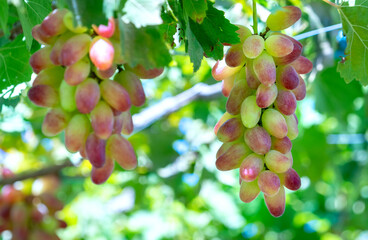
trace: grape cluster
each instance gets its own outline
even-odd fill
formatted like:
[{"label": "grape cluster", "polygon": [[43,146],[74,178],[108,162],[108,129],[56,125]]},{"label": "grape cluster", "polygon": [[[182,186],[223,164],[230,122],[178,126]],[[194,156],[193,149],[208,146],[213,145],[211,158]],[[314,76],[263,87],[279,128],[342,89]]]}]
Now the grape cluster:
[{"label": "grape cluster", "polygon": [[[6,185],[2,187],[0,197],[0,233],[4,231],[11,231],[12,235],[12,240],[58,240],[59,238],[55,233],[58,228],[66,228],[67,226],[65,222],[56,217],[55,213],[63,209],[63,203],[50,192],[45,192],[39,195],[28,195],[19,190],[15,189],[13,185]],[[13,175],[9,170],[4,168],[1,175],[5,178]]]},{"label": "grape cluster", "polygon": [[265,202],[271,214],[276,217],[281,216],[285,209],[285,187],[291,190],[298,190],[301,184],[300,177],[292,167],[293,160],[291,152],[292,145],[291,141],[298,136],[298,120],[295,113],[297,102],[305,98],[306,92],[306,85],[300,74],[307,74],[313,69],[313,63],[301,55],[302,47],[301,43],[289,36],[278,32],[291,26],[302,16],[299,8],[292,6],[286,6],[270,14],[267,20],[267,30],[259,35],[253,35],[247,27],[239,26],[238,32],[241,42],[230,47],[223,60],[217,62],[212,69],[212,76],[218,81],[223,80],[223,93],[227,98],[226,111],[215,127],[215,132],[218,138],[223,144],[217,152],[216,167],[223,171],[239,168],[240,174],[240,199],[247,203],[252,201],[263,191]]},{"label": "grape cluster", "polygon": [[107,26],[103,25],[93,25],[91,30],[83,26],[74,27],[72,13],[66,9],[56,9],[47,16],[41,24],[35,26],[32,30],[33,37],[44,46],[30,57],[30,64],[34,72],[38,74],[28,92],[28,97],[35,105],[50,108],[45,117],[42,126],[43,134],[50,137],[55,136],[65,130],[65,145],[67,150],[73,153],[78,152],[92,163],[91,179],[94,183],[100,184],[106,181],[113,171],[115,161],[123,168],[127,170],[134,169],[137,165],[137,159],[132,145],[120,133],[128,135],[133,132],[133,124],[130,112],[131,105],[140,106],[145,103],[145,94],[140,79],[151,78],[158,76],[163,72],[163,68],[146,70],[141,64],[133,68],[127,66],[121,54],[120,37],[116,20],[110,19]]}]

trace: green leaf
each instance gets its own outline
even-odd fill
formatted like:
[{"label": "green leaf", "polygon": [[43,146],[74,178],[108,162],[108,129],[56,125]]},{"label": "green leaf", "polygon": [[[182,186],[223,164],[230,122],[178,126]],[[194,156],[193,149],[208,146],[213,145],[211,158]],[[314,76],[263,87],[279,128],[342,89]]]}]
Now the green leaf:
[{"label": "green leaf", "polygon": [[23,35],[19,35],[15,40],[3,46],[0,50],[0,91],[9,87],[13,85],[16,85],[20,83],[30,81],[31,77],[32,71],[29,65],[29,60],[30,56],[24,41],[22,41]]},{"label": "green leaf", "polygon": [[[73,13],[75,19],[76,25],[81,25],[85,26],[89,28],[94,24],[98,26],[99,24],[107,25],[108,21],[108,18],[111,13],[111,9],[107,8],[104,4],[104,0],[87,0],[89,1],[81,0],[65,0],[70,9]],[[118,4],[114,5],[118,7]]]},{"label": "green leaf", "polygon": [[147,69],[166,66],[171,62],[171,57],[164,41],[159,32],[157,27],[149,26],[142,28],[137,29],[133,24],[125,24],[119,16],[119,27],[121,40],[122,54],[125,60],[133,67],[139,64],[143,65]]},{"label": "green leaf", "polygon": [[208,8],[207,5],[207,1],[205,0],[183,0],[183,7],[186,12],[187,15],[194,21],[198,23],[202,23],[203,20],[206,16],[206,12]]},{"label": "green leaf", "polygon": [[21,0],[23,1],[19,1],[19,5],[17,5],[17,10],[20,22],[21,22],[23,33],[26,39],[27,48],[30,49],[31,47],[33,38],[32,37],[32,29],[35,25],[40,24],[43,20],[51,11],[51,4],[49,0],[29,0],[25,1]]},{"label": "green leaf", "polygon": [[347,38],[346,58],[338,64],[338,68],[337,69],[346,82],[348,83],[354,80],[360,81],[362,85],[368,85],[368,16],[368,1],[364,0],[358,0],[355,2],[355,6],[350,6],[346,2],[339,10],[343,26],[343,30]]},{"label": "green leaf", "polygon": [[230,21],[224,17],[224,12],[217,9],[213,7],[213,3],[208,2],[208,7],[207,14],[202,23],[203,24],[199,24],[190,19],[189,20],[190,27],[196,38],[201,45],[203,49],[207,56],[218,60],[223,58],[223,43],[236,44],[240,42],[240,40],[237,33],[238,27],[230,23]]},{"label": "green leaf", "polygon": [[331,67],[324,70],[317,77],[318,81],[313,82],[313,91],[316,97],[316,110],[324,114],[336,117],[339,121],[343,122],[347,122],[347,115],[355,111],[354,104],[354,100],[358,97],[363,97],[362,86],[357,82],[352,82],[347,86],[337,72],[336,73],[335,67]]},{"label": "green leaf", "polygon": [[204,52],[200,44],[192,32],[189,25],[188,25],[186,29],[186,34],[188,41],[188,46],[187,51],[190,57],[190,59],[193,64],[193,69],[195,73],[199,68],[201,64],[201,62],[203,58],[203,54]]},{"label": "green leaf", "polygon": [[123,11],[123,21],[127,23],[132,23],[138,28],[143,26],[154,25],[158,25],[162,23],[161,14],[161,6],[166,1],[162,0],[154,0],[156,1],[148,0],[127,0],[124,6]]},{"label": "green leaf", "polygon": [[4,106],[9,106],[15,108],[17,104],[18,104],[20,100],[20,96],[15,96],[17,97],[7,98],[0,97],[0,114],[2,110],[3,105]]},{"label": "green leaf", "polygon": [[177,23],[173,16],[166,11],[162,11],[161,15],[162,21],[163,19],[163,24],[159,25],[158,28],[165,41],[172,47],[175,47],[174,36],[177,30],[176,27],[177,27]]},{"label": "green leaf", "polygon": [[8,34],[8,30],[7,26],[8,16],[9,4],[8,6],[7,0],[0,0],[0,27],[6,35]]}]

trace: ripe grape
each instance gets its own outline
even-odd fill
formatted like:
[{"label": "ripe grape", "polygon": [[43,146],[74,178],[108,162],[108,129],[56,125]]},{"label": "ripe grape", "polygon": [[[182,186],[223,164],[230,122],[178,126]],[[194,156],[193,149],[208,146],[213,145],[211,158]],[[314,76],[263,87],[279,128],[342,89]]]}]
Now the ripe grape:
[{"label": "ripe grape", "polygon": [[97,184],[101,184],[107,181],[107,180],[113,172],[115,164],[114,165],[114,160],[111,158],[107,157],[106,160],[105,164],[101,167],[100,168],[92,167],[91,175],[91,179],[93,183]]},{"label": "ripe grape", "polygon": [[75,114],[70,120],[65,130],[65,145],[67,150],[71,152],[77,152],[83,147],[90,132],[90,122],[87,116],[83,114]]},{"label": "ripe grape", "polygon": [[54,65],[50,59],[50,56],[52,48],[48,46],[47,46],[43,48],[42,48],[34,53],[30,58],[29,62],[34,72],[37,74],[42,70],[50,67],[54,66]]},{"label": "ripe grape", "polygon": [[279,191],[278,192],[278,193],[273,196],[264,195],[265,202],[268,209],[272,216],[276,217],[280,217],[284,213],[285,209],[285,190],[283,186],[281,186]]},{"label": "ripe grape", "polygon": [[243,161],[240,166],[239,171],[240,169],[240,176],[243,181],[250,182],[255,180],[263,169],[264,165],[264,161],[262,156],[253,153],[253,154],[248,155]]},{"label": "ripe grape", "polygon": [[261,114],[261,108],[257,105],[256,100],[256,96],[252,95],[246,98],[241,105],[241,111],[240,109],[241,119],[245,127],[250,128],[252,128],[256,126],[259,121]]},{"label": "ripe grape", "polygon": [[83,82],[87,78],[90,73],[91,69],[89,60],[84,58],[73,64],[67,67],[66,68],[64,76],[64,80],[70,85],[74,86],[79,84]]},{"label": "ripe grape", "polygon": [[261,172],[258,179],[258,185],[260,189],[264,194],[266,196],[274,196],[279,190],[281,185],[280,184],[280,180],[277,174],[269,170],[268,170]]},{"label": "ripe grape", "polygon": [[230,142],[234,141],[242,136],[243,136],[244,128],[242,123],[240,119],[238,118],[232,118],[228,120],[223,124],[222,124],[217,133],[217,136],[220,141],[225,142]]},{"label": "ripe grape", "polygon": [[115,109],[123,112],[127,110],[131,107],[131,101],[128,93],[122,85],[115,81],[109,80],[103,80],[100,84],[101,93],[102,97],[109,105]]},{"label": "ripe grape", "polygon": [[100,88],[96,80],[92,79],[93,78],[89,78],[77,86],[75,97],[76,105],[79,111],[80,112],[86,114],[91,112],[95,107],[99,101],[100,99]]},{"label": "ripe grape", "polygon": [[106,70],[108,69],[112,66],[114,57],[114,48],[112,44],[107,38],[100,37],[96,37],[92,40],[89,51],[89,56],[91,60],[96,67],[101,70]]},{"label": "ripe grape", "polygon": [[76,105],[75,98],[76,88],[75,86],[71,86],[69,85],[63,80],[60,85],[59,92],[60,104],[63,109],[68,112],[72,112],[77,108]]},{"label": "ripe grape", "polygon": [[216,159],[216,166],[218,170],[225,171],[234,169],[239,168],[239,167],[243,159],[249,154],[250,154],[250,149],[242,142],[234,142],[227,150]]},{"label": "ripe grape", "polygon": [[278,138],[285,138],[288,132],[288,128],[285,119],[281,113],[274,109],[270,108],[266,110],[265,110],[262,115],[262,123],[265,130],[271,135]]},{"label": "ripe grape", "polygon": [[233,46],[229,48],[226,54],[225,59],[226,64],[230,67],[235,67],[244,65],[246,59],[243,53],[243,48],[241,44],[236,44],[238,45],[233,45]]},{"label": "ripe grape", "polygon": [[255,73],[255,74],[260,82],[265,85],[268,86],[272,85],[276,80],[276,66],[274,61],[272,57],[265,51],[253,61],[253,69]]},{"label": "ripe grape", "polygon": [[291,166],[291,161],[288,157],[281,153],[275,150],[270,150],[265,156],[264,160],[268,168],[273,172],[278,173],[282,173],[287,171]]},{"label": "ripe grape", "polygon": [[69,115],[63,110],[60,108],[53,108],[47,113],[42,124],[42,132],[45,136],[52,137],[50,136],[55,136],[61,132],[67,125],[69,119]]},{"label": "ripe grape", "polygon": [[301,11],[298,7],[292,6],[286,6],[276,10],[276,11],[270,14],[267,19],[266,22],[268,28],[273,31],[280,31],[285,29],[291,26],[300,19],[301,15]]},{"label": "ripe grape", "polygon": [[105,163],[105,152],[106,140],[100,139],[95,133],[91,133],[88,137],[85,144],[85,148],[87,156],[93,167],[99,168],[102,167]]},{"label": "ripe grape", "polygon": [[133,73],[129,71],[122,71],[116,75],[114,79],[116,81],[120,83],[127,92],[129,95],[132,104],[136,106],[140,106],[144,104],[146,99],[145,96],[144,90],[141,82],[139,78]]},{"label": "ripe grape", "polygon": [[299,75],[291,65],[284,65],[286,66],[281,66],[277,67],[276,73],[277,75],[277,82],[284,88],[288,90],[292,90],[296,88],[299,84]]},{"label": "ripe grape", "polygon": [[67,9],[56,9],[48,15],[43,21],[41,24],[41,28],[46,35],[49,36],[54,36],[59,35],[65,32],[67,29],[65,25],[63,20],[65,15],[68,11]]},{"label": "ripe grape", "polygon": [[269,54],[273,56],[274,57],[283,57],[291,53],[294,47],[293,42],[287,38],[281,35],[272,35],[266,39],[265,44],[265,48]]},{"label": "ripe grape", "polygon": [[296,102],[296,98],[292,91],[284,90],[279,89],[277,97],[275,101],[275,106],[282,114],[286,115],[290,115],[294,113],[295,112],[297,103]]},{"label": "ripe grape", "polygon": [[277,96],[278,92],[277,86],[274,84],[268,87],[262,84],[260,84],[257,89],[256,96],[256,102],[259,108],[266,108],[273,104]]},{"label": "ripe grape", "polygon": [[43,107],[55,107],[59,103],[59,99],[58,92],[52,87],[48,85],[38,85],[31,87],[28,92],[28,97],[35,105]]},{"label": "ripe grape", "polygon": [[271,147],[271,138],[267,131],[263,128],[262,127],[257,125],[253,128],[246,129],[244,134],[244,138],[245,142],[253,152],[262,155],[266,154],[270,149]]},{"label": "ripe grape", "polygon": [[130,170],[136,168],[137,164],[137,159],[133,148],[129,141],[127,140],[119,134],[112,134],[107,141],[106,146],[106,154],[109,158],[110,157],[116,161],[122,168],[126,170]]},{"label": "ripe grape", "polygon": [[114,116],[112,111],[109,105],[103,101],[100,101],[95,107],[92,111],[90,115],[91,117],[91,123],[95,134],[101,139],[107,139],[111,134],[113,129],[114,123]]},{"label": "ripe grape", "polygon": [[68,39],[64,44],[61,50],[60,57],[60,61],[63,66],[70,66],[74,64],[84,57],[88,52],[89,46],[91,41],[91,37],[89,35],[85,34],[78,34]]},{"label": "ripe grape", "polygon": [[252,202],[259,194],[260,193],[260,189],[257,183],[257,181],[248,182],[242,181],[241,184],[240,188],[239,195],[240,198],[243,202],[248,203]]},{"label": "ripe grape", "polygon": [[242,46],[244,55],[249,59],[253,59],[258,57],[263,51],[265,47],[265,43],[264,40],[261,36],[255,35],[249,36],[251,37],[246,38]]}]

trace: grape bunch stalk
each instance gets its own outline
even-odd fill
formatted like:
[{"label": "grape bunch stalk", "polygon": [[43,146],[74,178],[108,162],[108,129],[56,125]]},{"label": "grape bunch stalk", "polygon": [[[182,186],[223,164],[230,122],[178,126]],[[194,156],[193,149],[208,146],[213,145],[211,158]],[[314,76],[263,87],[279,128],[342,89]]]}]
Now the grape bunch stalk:
[{"label": "grape bunch stalk", "polygon": [[131,105],[140,106],[145,103],[145,94],[140,79],[155,78],[163,72],[163,68],[146,69],[141,65],[131,67],[127,65],[121,53],[119,28],[116,19],[110,18],[107,25],[92,25],[91,29],[84,26],[73,26],[73,14],[68,9],[57,9],[52,12],[38,25],[32,29],[32,37],[44,46],[30,57],[30,64],[34,72],[38,74],[28,92],[29,99],[37,106],[49,108],[42,124],[42,133],[48,137],[55,136],[65,130],[65,145],[67,150],[72,153],[79,152],[83,158],[88,159],[92,166],[91,179],[96,184],[100,184],[106,181],[113,171],[115,160],[123,169],[130,170],[137,166],[137,160],[132,144],[120,134],[130,135],[133,130],[133,124],[130,112]]},{"label": "grape bunch stalk", "polygon": [[294,24],[301,16],[301,10],[294,6],[285,6],[270,14],[266,21],[267,28],[262,34],[252,34],[248,28],[240,25],[237,31],[241,41],[239,44],[230,46],[224,58],[216,63],[212,70],[212,75],[216,81],[223,81],[222,93],[227,97],[226,111],[215,127],[215,132],[219,140],[223,143],[217,153],[216,165],[219,170],[225,171],[239,168],[240,176],[240,199],[246,203],[253,201],[262,191],[269,212],[277,218],[285,212],[285,187],[294,191],[300,188],[301,184],[300,177],[292,167],[293,159],[291,151],[292,145],[291,141],[298,137],[298,120],[295,114],[297,102],[304,99],[306,94],[306,85],[300,74],[307,74],[312,70],[313,66],[312,62],[301,55],[303,47],[301,43],[291,37],[279,32]]}]

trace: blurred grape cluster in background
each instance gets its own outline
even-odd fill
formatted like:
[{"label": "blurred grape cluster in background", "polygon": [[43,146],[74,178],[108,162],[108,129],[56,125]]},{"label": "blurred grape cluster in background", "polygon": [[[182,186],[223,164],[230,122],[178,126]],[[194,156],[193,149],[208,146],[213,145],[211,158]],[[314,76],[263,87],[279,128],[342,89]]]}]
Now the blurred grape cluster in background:
[{"label": "blurred grape cluster in background", "polygon": [[[67,223],[67,227],[56,232],[60,239],[112,240],[133,239],[265,239],[270,240],[309,239],[336,240],[345,239],[368,240],[368,89],[357,82],[346,84],[336,71],[336,66],[346,47],[346,40],[340,29],[316,35],[300,40],[304,46],[304,55],[313,61],[315,68],[305,79],[307,83],[307,98],[298,105],[297,114],[299,121],[299,136],[293,143],[292,151],[294,158],[293,167],[302,178],[302,187],[297,192],[287,191],[285,215],[277,219],[270,215],[261,196],[248,205],[239,200],[239,171],[220,172],[215,168],[216,152],[221,144],[217,139],[212,129],[225,110],[226,98],[221,96],[196,100],[130,136],[129,140],[137,151],[138,167],[135,171],[126,171],[117,166],[108,181],[102,185],[94,185],[89,178],[91,167],[89,161],[81,161],[79,156],[69,154],[65,149],[62,136],[48,139],[41,132],[41,125],[46,110],[34,106],[25,96],[20,96],[20,101],[15,108],[3,106],[0,116],[0,166],[8,168],[16,174],[31,170],[38,170],[46,166],[64,163],[68,158],[80,167],[67,167],[56,174],[55,195],[66,205],[56,216]],[[211,74],[211,67],[215,62],[208,59],[203,61],[200,70],[193,74],[189,57],[183,55],[184,45],[175,50],[174,60],[159,78],[142,81],[148,100],[142,109],[132,108],[132,115],[163,100],[181,93],[200,83],[211,85],[216,83]],[[276,1],[281,5],[293,4],[302,8],[302,20],[285,31],[292,36],[340,23],[337,11],[321,1],[294,1]],[[235,0],[217,0],[215,7],[225,11],[225,15],[233,24],[251,25],[251,5]],[[14,188],[20,190],[25,194],[39,195],[47,191],[47,181],[28,179],[14,184]],[[260,1],[259,10],[260,19],[264,21],[269,13],[264,4],[271,6],[273,1]],[[4,240],[11,239],[11,233],[5,230],[0,236]],[[15,90],[30,87],[24,83]]]}]

